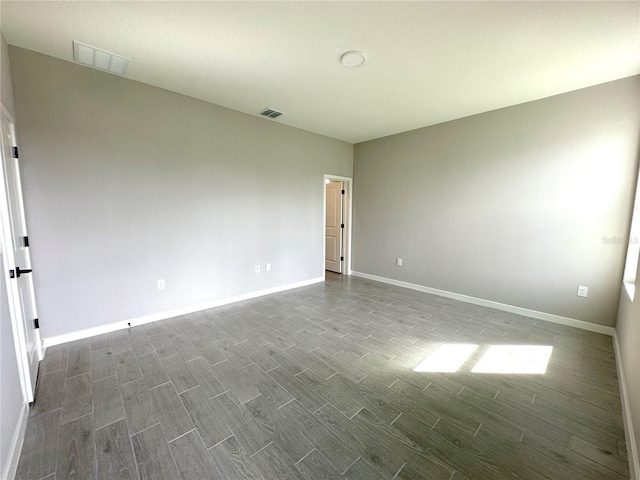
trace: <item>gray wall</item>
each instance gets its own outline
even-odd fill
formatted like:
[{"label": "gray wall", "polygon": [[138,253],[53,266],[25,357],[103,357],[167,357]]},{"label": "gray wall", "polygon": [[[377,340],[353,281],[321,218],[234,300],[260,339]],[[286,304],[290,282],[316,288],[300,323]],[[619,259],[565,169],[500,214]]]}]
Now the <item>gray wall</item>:
[{"label": "gray wall", "polygon": [[0,34],[2,38],[1,44],[0,65],[1,70],[0,95],[0,101],[4,107],[8,110],[15,119],[15,107],[13,89],[11,74],[11,69],[9,56],[8,45],[3,35]]},{"label": "gray wall", "polygon": [[[323,173],[352,176],[353,145],[244,114],[22,49],[10,47],[23,167],[23,183],[41,330],[45,338],[120,320],[211,302],[251,292],[323,276]],[[272,272],[254,273],[254,264],[272,263]],[[166,290],[157,290],[156,279],[166,279]]]},{"label": "gray wall", "polygon": [[[631,410],[631,421],[635,436],[636,448],[640,448],[640,275],[636,281],[636,293],[634,297],[634,302],[631,302],[625,290],[621,292],[619,312],[616,327],[619,349],[617,353],[623,368],[627,390],[627,400]],[[640,471],[635,474],[640,479]],[[635,454],[640,456],[640,451]]]},{"label": "gray wall", "polygon": [[[24,403],[23,394],[21,388],[16,354],[9,310],[6,284],[4,275],[0,275],[0,475],[4,472],[9,460],[8,455],[11,444],[17,425],[19,413]],[[1,63],[1,94],[0,101],[15,119],[13,95],[7,43],[4,36],[0,35],[1,45],[0,59]],[[3,258],[0,254],[0,266],[3,265]]]},{"label": "gray wall", "polygon": [[[640,76],[631,78],[355,145],[354,157],[354,208],[353,269],[362,272],[612,327],[616,318],[625,249],[620,239],[627,237],[638,155]],[[577,285],[589,286],[589,298],[576,297]],[[404,267],[395,266],[396,257],[404,258]]]}]

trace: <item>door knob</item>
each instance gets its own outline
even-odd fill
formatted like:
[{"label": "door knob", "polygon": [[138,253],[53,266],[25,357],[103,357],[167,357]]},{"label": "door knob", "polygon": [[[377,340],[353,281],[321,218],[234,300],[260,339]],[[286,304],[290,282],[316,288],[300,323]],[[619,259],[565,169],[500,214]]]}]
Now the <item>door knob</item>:
[{"label": "door knob", "polygon": [[19,266],[16,266],[16,278],[19,278],[21,274],[27,273],[31,273],[32,271],[32,269],[27,269],[21,270]]}]

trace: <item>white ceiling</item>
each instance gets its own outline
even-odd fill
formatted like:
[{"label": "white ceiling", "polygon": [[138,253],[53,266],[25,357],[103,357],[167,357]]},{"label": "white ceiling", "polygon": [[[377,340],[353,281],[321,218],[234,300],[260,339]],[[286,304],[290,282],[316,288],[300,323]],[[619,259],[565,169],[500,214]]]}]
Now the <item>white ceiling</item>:
[{"label": "white ceiling", "polygon": [[[154,2],[92,2],[1,1],[1,29],[8,43],[72,62],[72,39],[130,58],[128,78],[254,115],[267,106],[286,112],[276,122],[355,143],[545,97],[640,73],[640,2],[520,2]],[[342,53],[355,49],[365,52],[366,64],[349,70],[338,61]]]}]

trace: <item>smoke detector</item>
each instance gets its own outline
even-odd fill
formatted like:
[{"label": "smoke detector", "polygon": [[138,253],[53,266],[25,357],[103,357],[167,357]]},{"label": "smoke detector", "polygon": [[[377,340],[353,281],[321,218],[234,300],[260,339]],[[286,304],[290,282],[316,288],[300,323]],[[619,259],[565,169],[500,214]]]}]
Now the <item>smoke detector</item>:
[{"label": "smoke detector", "polygon": [[341,57],[341,63],[345,66],[349,68],[356,67],[361,65],[365,62],[366,58],[363,52],[352,50],[354,51],[349,51],[344,53]]}]

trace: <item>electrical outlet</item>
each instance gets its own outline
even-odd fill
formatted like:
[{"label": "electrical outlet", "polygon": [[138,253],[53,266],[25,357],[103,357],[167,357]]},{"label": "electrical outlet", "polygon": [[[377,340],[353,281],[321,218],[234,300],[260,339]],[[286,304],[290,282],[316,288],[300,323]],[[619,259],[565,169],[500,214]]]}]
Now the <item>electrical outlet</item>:
[{"label": "electrical outlet", "polygon": [[158,279],[157,282],[157,286],[158,290],[166,289],[165,288],[165,280],[163,279]]},{"label": "electrical outlet", "polygon": [[267,272],[271,271],[271,265],[272,264],[268,263],[266,265],[266,270]]},{"label": "electrical outlet", "polygon": [[583,297],[587,297],[588,295],[588,287],[586,286],[579,286],[577,292],[577,296]]},{"label": "electrical outlet", "polygon": [[403,259],[401,258],[397,258],[396,263],[397,266],[402,266],[403,264]]},{"label": "electrical outlet", "polygon": [[260,265],[255,265],[255,273],[260,273]]}]

